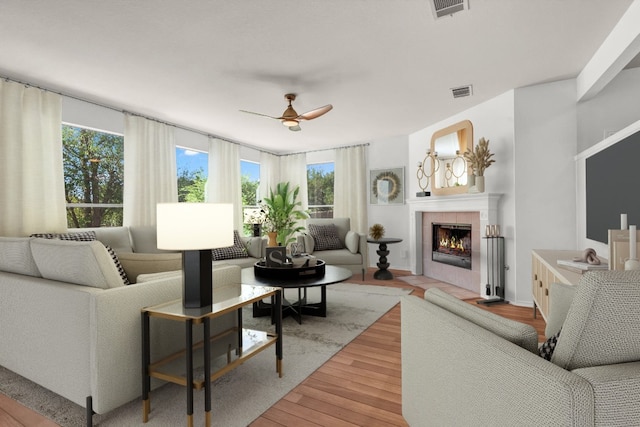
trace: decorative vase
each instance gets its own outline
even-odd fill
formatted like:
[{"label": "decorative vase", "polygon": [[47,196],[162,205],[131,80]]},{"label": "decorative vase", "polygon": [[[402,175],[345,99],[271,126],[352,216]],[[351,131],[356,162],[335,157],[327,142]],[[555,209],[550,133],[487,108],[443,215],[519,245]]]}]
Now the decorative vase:
[{"label": "decorative vase", "polygon": [[269,232],[267,233],[268,237],[268,242],[267,246],[271,247],[275,247],[278,246],[277,239],[277,232]]},{"label": "decorative vase", "polygon": [[258,237],[261,236],[261,224],[257,223],[253,224],[252,223],[252,227],[253,235],[254,237]]},{"label": "decorative vase", "polygon": [[478,193],[481,193],[485,191],[485,177],[483,176],[476,176],[475,181],[475,186]]},{"label": "decorative vase", "polygon": [[468,192],[472,192],[476,189],[472,190],[472,189],[476,184],[476,178],[475,174],[471,173],[473,174],[468,174],[467,179],[467,186]]}]

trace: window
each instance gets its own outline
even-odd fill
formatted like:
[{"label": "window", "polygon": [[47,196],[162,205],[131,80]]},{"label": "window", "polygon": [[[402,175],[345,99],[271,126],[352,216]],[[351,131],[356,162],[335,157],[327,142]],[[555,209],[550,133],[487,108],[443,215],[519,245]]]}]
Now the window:
[{"label": "window", "polygon": [[[255,162],[241,160],[240,164],[241,170],[241,187],[243,211],[243,218],[246,218],[253,210],[257,209],[259,198],[260,168],[260,164]],[[245,235],[252,235],[253,232],[250,224],[244,224],[244,231]]]},{"label": "window", "polygon": [[179,202],[205,202],[205,186],[208,175],[208,154],[204,152],[180,147],[176,147],[176,156],[178,179],[178,198]]},{"label": "window", "polygon": [[308,197],[308,206],[311,218],[333,218],[334,188],[334,162],[327,163],[319,163],[307,165]]},{"label": "window", "polygon": [[121,226],[123,221],[124,137],[121,135],[69,125],[63,124],[62,128],[65,193],[67,205],[67,224],[69,228],[112,226]]}]

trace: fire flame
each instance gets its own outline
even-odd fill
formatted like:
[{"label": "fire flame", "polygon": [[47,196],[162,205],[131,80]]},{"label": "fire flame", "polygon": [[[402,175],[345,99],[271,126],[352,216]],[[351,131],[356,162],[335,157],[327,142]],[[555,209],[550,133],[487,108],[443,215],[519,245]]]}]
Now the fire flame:
[{"label": "fire flame", "polygon": [[457,237],[453,236],[451,238],[443,237],[440,241],[440,246],[443,247],[452,249],[456,249],[464,252],[465,251],[462,240],[457,239],[455,238]]}]

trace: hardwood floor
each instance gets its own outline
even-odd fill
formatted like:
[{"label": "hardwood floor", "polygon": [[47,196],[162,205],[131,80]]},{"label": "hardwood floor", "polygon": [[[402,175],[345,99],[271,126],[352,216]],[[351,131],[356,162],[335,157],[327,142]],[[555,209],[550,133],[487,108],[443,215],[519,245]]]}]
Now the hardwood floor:
[{"label": "hardwood floor", "polygon": [[[401,411],[400,305],[397,305],[388,312],[252,423],[251,427],[265,427],[288,426],[297,427],[316,426],[407,426]],[[54,423],[0,393],[0,427],[56,427]],[[437,286],[446,290],[450,286],[430,279],[422,280],[423,276],[411,276],[407,271],[393,271],[395,278],[389,281],[377,281],[373,279],[374,268],[369,270],[364,281],[354,275],[349,281],[355,283],[407,288],[412,290],[414,295],[422,296],[426,287]],[[538,332],[541,342],[544,338],[544,322],[539,314],[535,320],[531,308],[502,304],[488,306],[475,304],[475,299],[467,299],[469,303],[511,319],[533,325]],[[461,292],[458,297],[465,298]],[[451,293],[457,295],[455,289]]]},{"label": "hardwood floor", "polygon": [[[252,423],[250,427],[303,426],[406,426],[401,409],[400,305],[397,305],[344,348]],[[466,301],[482,308],[512,319],[533,325],[538,332],[540,340],[544,339],[544,322],[540,314],[534,320],[532,309],[508,304],[485,305],[477,304],[475,298]],[[413,290],[412,294],[422,296],[426,287],[434,286],[443,287],[441,282],[428,281],[425,287],[411,285],[407,272],[394,271],[395,279],[390,281],[376,281],[372,279],[373,268],[367,275],[365,281],[350,279],[351,282],[408,288]]]}]

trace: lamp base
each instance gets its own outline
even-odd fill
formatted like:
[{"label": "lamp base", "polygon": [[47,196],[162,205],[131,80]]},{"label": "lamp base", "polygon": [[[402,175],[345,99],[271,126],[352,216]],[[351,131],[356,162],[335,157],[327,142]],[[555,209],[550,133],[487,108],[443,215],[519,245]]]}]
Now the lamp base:
[{"label": "lamp base", "polygon": [[200,308],[212,305],[212,254],[210,248],[205,250],[189,250],[183,252],[183,306],[186,308]]},{"label": "lamp base", "polygon": [[624,265],[624,269],[627,271],[636,270],[640,270],[640,261],[637,259],[626,259]]}]

